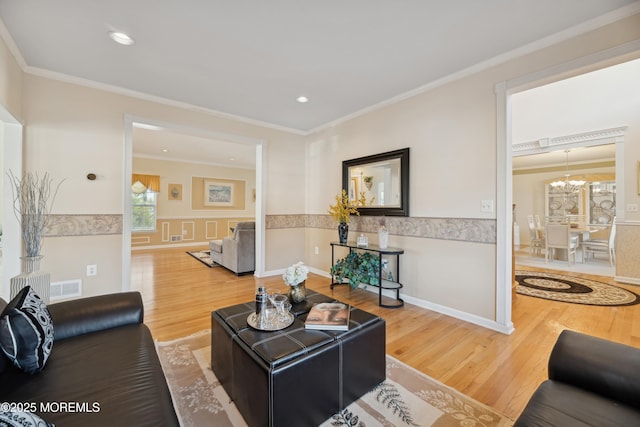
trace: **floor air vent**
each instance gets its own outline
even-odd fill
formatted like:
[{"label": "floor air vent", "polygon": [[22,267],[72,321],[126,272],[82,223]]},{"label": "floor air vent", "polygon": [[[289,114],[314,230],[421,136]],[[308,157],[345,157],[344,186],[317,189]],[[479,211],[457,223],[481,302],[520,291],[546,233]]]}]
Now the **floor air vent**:
[{"label": "floor air vent", "polygon": [[68,281],[55,282],[51,283],[50,296],[50,300],[62,299],[81,296],[81,290],[82,284],[81,280],[72,280]]}]

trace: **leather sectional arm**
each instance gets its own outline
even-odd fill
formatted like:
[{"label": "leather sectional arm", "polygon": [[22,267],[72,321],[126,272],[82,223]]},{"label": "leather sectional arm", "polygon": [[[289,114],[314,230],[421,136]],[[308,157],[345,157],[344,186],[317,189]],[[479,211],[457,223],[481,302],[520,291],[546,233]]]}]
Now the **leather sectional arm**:
[{"label": "leather sectional arm", "polygon": [[586,335],[573,331],[566,330],[561,333],[549,359],[549,378],[555,381],[563,382],[624,403],[632,407],[640,408],[640,382],[637,377],[640,372],[640,349]]},{"label": "leather sectional arm", "polygon": [[48,308],[52,316],[54,328],[54,337],[56,341],[84,334],[131,324],[139,324],[143,322],[144,310],[141,296],[139,292],[125,292],[112,294],[90,297],[50,304]]}]

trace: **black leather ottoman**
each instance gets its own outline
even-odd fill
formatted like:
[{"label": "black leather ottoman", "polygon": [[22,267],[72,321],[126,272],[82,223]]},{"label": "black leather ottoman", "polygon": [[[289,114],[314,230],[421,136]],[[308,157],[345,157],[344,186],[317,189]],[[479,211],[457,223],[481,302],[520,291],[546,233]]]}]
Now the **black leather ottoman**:
[{"label": "black leather ottoman", "polygon": [[220,309],[212,313],[212,338],[211,365],[214,372],[249,426],[318,425],[369,391],[385,379],[385,321],[375,315],[352,307],[349,331],[330,331],[306,330],[303,324],[311,304],[335,300],[324,295],[310,292],[307,302],[294,306],[293,311],[297,316],[292,325],[282,331],[268,332],[259,331],[247,326],[246,319],[254,309],[253,302]]}]

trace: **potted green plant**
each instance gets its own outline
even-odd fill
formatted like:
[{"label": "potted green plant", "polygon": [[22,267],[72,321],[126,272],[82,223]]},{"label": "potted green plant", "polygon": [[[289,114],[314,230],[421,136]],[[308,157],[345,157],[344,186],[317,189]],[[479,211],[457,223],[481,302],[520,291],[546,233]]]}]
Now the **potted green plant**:
[{"label": "potted green plant", "polygon": [[373,182],[373,176],[364,176],[363,179],[364,183],[368,190],[371,190]]},{"label": "potted green plant", "polygon": [[370,252],[361,252],[353,251],[343,258],[338,260],[331,268],[331,273],[338,283],[343,283],[346,278],[352,289],[357,289],[360,284],[379,286],[380,258],[376,255]]}]

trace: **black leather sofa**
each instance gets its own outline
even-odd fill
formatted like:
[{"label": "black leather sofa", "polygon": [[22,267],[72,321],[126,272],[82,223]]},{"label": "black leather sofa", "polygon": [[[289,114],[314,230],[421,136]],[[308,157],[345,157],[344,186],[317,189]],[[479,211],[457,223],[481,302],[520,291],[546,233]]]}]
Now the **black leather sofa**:
[{"label": "black leather sofa", "polygon": [[560,335],[552,351],[549,362],[549,379],[542,383],[533,395],[522,413],[515,423],[513,427],[532,426],[559,426],[563,427],[584,426],[601,426],[605,427],[624,426],[640,426],[640,349],[601,339],[573,331],[565,330]]},{"label": "black leather sofa", "polygon": [[[0,402],[5,406],[36,408],[35,413],[47,422],[63,427],[84,426],[179,426],[165,377],[156,352],[154,342],[147,326],[143,324],[143,306],[140,294],[136,292],[128,292],[67,301],[48,305],[54,327],[54,343],[51,354],[42,371],[31,376],[14,367],[0,350]],[[0,298],[0,313],[7,303]]]}]

